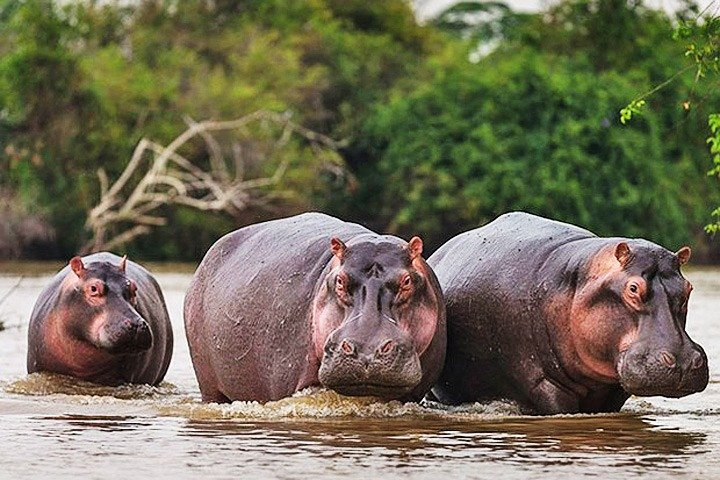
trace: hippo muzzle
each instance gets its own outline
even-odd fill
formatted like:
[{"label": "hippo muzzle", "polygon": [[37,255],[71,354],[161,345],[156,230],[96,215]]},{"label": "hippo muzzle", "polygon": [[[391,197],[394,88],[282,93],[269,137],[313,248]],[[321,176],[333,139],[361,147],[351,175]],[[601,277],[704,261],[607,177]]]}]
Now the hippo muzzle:
[{"label": "hippo muzzle", "polygon": [[396,328],[379,328],[373,335],[366,337],[359,335],[346,326],[340,328],[333,332],[325,343],[324,352],[318,376],[321,383],[343,395],[362,396],[376,396],[388,399],[398,399],[410,393],[420,382],[422,378],[421,364],[412,342]]},{"label": "hippo muzzle", "polygon": [[97,333],[96,346],[112,354],[137,354],[146,351],[151,348],[153,341],[153,335],[147,322],[141,316],[136,315],[126,315],[103,319]]},{"label": "hippo muzzle", "polygon": [[662,396],[676,398],[699,392],[705,389],[708,383],[709,375],[707,357],[702,347],[690,341],[681,349],[653,348],[641,344],[633,345],[619,356],[617,366],[620,382],[625,391],[631,394],[641,396]]}]

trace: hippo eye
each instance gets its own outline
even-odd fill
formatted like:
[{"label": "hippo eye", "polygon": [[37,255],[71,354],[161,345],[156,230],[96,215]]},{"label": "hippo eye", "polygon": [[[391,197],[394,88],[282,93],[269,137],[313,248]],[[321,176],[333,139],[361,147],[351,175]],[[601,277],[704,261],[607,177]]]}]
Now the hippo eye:
[{"label": "hippo eye", "polygon": [[98,297],[103,295],[104,293],[104,289],[102,284],[98,282],[93,283],[88,286],[89,295],[93,297]]},{"label": "hippo eye", "polygon": [[637,301],[642,301],[644,293],[644,286],[638,281],[632,280],[627,283],[627,293]]},{"label": "hippo eye", "polygon": [[412,278],[410,275],[406,275],[403,280],[401,286],[404,289],[410,288],[412,285]]},{"label": "hippo eye", "polygon": [[336,288],[341,291],[345,289],[344,281],[343,281],[342,277],[338,276],[336,278]]}]

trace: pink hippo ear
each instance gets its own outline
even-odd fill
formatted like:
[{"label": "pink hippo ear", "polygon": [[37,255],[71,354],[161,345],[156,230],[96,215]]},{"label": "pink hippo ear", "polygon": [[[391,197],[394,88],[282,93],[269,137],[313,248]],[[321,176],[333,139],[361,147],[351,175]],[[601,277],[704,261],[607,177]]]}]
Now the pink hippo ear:
[{"label": "pink hippo ear", "polygon": [[82,257],[76,256],[70,260],[69,264],[73,272],[80,278],[84,277],[85,272],[85,268],[81,258]]},{"label": "pink hippo ear", "polygon": [[630,260],[631,256],[631,252],[627,243],[625,242],[621,242],[616,245],[615,251],[615,257],[620,263],[622,267],[625,267]]},{"label": "pink hippo ear", "polygon": [[121,260],[118,266],[119,270],[120,269],[124,274],[126,270],[127,256],[127,255],[124,255]]},{"label": "pink hippo ear", "polygon": [[331,244],[331,251],[338,259],[343,260],[345,252],[347,248],[345,244],[337,237],[332,237],[330,242]]},{"label": "pink hippo ear", "polygon": [[691,256],[691,248],[688,246],[684,246],[678,250],[675,254],[677,256],[679,263],[681,266],[686,264],[689,260]]},{"label": "pink hippo ear", "polygon": [[411,238],[406,247],[405,247],[408,252],[411,262],[418,258],[422,255],[423,247],[423,241],[419,237],[415,236]]}]

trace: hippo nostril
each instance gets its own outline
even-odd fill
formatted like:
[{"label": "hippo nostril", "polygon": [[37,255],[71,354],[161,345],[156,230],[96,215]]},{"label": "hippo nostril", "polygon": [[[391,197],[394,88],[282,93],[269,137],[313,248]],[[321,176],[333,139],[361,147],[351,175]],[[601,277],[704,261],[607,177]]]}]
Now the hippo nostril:
[{"label": "hippo nostril", "polygon": [[382,355],[386,355],[392,352],[395,347],[395,343],[391,340],[388,340],[382,344],[377,350],[377,354]]},{"label": "hippo nostril", "polygon": [[700,352],[696,351],[692,354],[692,359],[690,363],[690,367],[692,370],[696,370],[701,368],[704,366],[705,362],[703,356]]},{"label": "hippo nostril", "polygon": [[660,354],[660,358],[663,364],[664,364],[669,368],[674,368],[676,365],[676,357],[672,354],[666,351],[661,351]]},{"label": "hippo nostril", "polygon": [[361,355],[360,362],[365,373],[366,375],[369,372],[373,364],[374,364],[373,359],[370,355]]},{"label": "hippo nostril", "polygon": [[355,348],[353,344],[351,342],[346,339],[345,339],[340,343],[340,347],[342,351],[345,355],[351,355],[355,352]]}]

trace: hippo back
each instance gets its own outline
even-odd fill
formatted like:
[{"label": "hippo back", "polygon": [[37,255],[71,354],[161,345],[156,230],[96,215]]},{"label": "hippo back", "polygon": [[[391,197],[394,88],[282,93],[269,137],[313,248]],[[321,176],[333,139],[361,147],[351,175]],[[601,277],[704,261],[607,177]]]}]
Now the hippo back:
[{"label": "hippo back", "polygon": [[[597,248],[590,245],[599,239],[590,232],[578,227],[520,212],[512,212],[501,216],[487,225],[461,234],[448,241],[428,259],[440,282],[446,302],[448,323],[448,348],[445,371],[433,392],[443,401],[454,403],[473,397],[480,399],[500,396],[515,397],[518,386],[506,378],[506,371],[517,371],[526,376],[529,370],[539,377],[543,375],[537,362],[544,352],[537,351],[539,345],[548,345],[547,332],[543,331],[541,323],[533,321],[539,314],[539,309],[548,291],[562,287],[561,283],[577,273],[577,260],[586,248],[574,248],[565,255],[561,253],[566,245],[588,243],[587,249]],[[458,370],[449,365],[462,365],[464,369],[482,371],[473,380],[454,378]],[[538,259],[558,258],[559,254],[565,264],[560,267]]]}]

